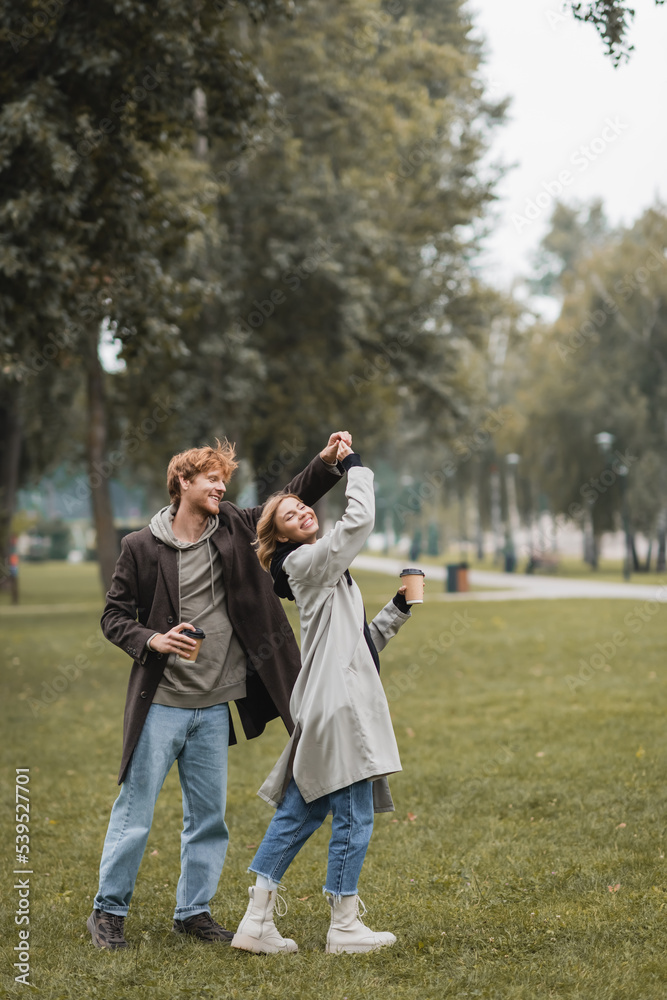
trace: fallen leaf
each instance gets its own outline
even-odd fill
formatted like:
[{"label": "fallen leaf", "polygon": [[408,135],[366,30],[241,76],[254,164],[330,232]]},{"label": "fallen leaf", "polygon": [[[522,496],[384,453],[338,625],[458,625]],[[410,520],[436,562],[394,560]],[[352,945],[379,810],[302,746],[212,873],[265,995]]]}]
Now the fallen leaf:
[{"label": "fallen leaf", "polygon": [[296,898],[300,901],[305,901],[310,898],[312,898],[312,895],[307,895],[303,897],[298,897]]},{"label": "fallen leaf", "polygon": [[157,856],[159,853],[158,849],[155,849],[149,853],[151,853],[151,856]]},{"label": "fallen leaf", "polygon": [[409,821],[414,822],[418,815],[411,812],[407,812],[407,817]]},{"label": "fallen leaf", "polygon": [[645,751],[643,747],[641,745],[636,752],[636,756],[637,758],[641,758],[645,755]]},{"label": "fallen leaf", "polygon": [[627,824],[624,822],[622,822],[617,825],[617,828],[626,828]]},{"label": "fallen leaf", "polygon": [[609,885],[608,888],[609,891],[614,893],[619,891],[620,887],[620,883],[616,883],[615,885]]},{"label": "fallen leaf", "polygon": [[540,758],[545,756],[545,752],[543,751],[541,751],[536,753],[536,757]]},{"label": "fallen leaf", "polygon": [[409,727],[406,728],[406,733],[409,738],[414,738],[415,734],[413,729]]},{"label": "fallen leaf", "polygon": [[246,849],[250,850],[254,850],[256,849],[258,845],[253,843],[251,843],[245,845]]}]

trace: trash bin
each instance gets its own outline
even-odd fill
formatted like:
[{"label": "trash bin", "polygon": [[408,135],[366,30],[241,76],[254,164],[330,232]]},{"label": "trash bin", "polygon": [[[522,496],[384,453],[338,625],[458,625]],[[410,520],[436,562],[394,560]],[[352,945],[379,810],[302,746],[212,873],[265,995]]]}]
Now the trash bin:
[{"label": "trash bin", "polygon": [[466,562],[459,563],[457,574],[457,588],[458,592],[468,592],[469,590],[468,572],[469,566]]},{"label": "trash bin", "polygon": [[516,566],[516,557],[514,553],[505,553],[504,571],[507,573],[514,573]]},{"label": "trash bin", "polygon": [[459,563],[455,564],[447,564],[446,568],[447,572],[446,589],[448,593],[456,593],[458,590],[458,583]]}]

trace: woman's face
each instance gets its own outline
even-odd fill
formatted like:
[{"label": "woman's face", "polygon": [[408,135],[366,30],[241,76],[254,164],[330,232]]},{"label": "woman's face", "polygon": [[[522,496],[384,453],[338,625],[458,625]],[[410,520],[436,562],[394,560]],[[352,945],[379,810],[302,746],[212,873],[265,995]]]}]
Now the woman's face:
[{"label": "woman's face", "polygon": [[319,527],[317,518],[313,510],[295,497],[288,497],[276,508],[275,523],[277,531],[277,541],[282,542],[289,541],[309,544],[315,541]]}]

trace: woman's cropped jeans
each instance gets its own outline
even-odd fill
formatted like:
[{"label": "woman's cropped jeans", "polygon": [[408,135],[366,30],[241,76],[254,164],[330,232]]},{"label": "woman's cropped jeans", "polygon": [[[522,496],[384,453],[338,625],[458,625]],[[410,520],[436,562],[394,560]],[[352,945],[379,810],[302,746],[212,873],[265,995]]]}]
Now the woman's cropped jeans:
[{"label": "woman's cropped jeans", "polygon": [[332,812],[332,831],[329,843],[327,875],[324,890],[338,899],[342,896],[357,894],[359,877],[372,834],[374,817],[372,782],[364,781],[358,782],[306,803],[292,778],[275,813],[259,848],[248,870],[279,883],[289,865],[310,836],[321,826],[329,812]]}]

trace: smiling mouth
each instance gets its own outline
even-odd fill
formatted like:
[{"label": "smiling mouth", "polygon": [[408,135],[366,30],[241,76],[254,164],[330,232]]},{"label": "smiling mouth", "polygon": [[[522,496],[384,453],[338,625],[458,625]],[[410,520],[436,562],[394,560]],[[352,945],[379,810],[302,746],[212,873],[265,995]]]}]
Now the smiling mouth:
[{"label": "smiling mouth", "polygon": [[314,524],[314,519],[311,517],[307,517],[302,524],[302,529],[306,529],[310,527]]}]

